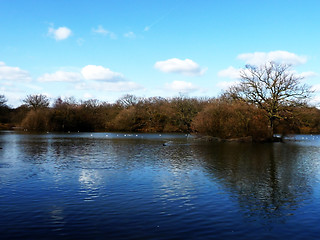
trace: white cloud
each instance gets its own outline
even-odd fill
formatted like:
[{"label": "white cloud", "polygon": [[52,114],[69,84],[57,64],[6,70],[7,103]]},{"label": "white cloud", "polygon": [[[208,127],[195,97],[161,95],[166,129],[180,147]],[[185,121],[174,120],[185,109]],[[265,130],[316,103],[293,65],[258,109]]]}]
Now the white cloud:
[{"label": "white cloud", "polygon": [[218,87],[223,90],[226,90],[230,88],[230,87],[235,85],[239,83],[238,81],[230,81],[232,82],[226,81],[222,81],[218,83],[217,82],[217,87]]},{"label": "white cloud", "polygon": [[[299,56],[293,53],[285,51],[272,51],[267,53],[265,52],[261,52],[247,53],[238,55],[238,59],[244,60],[245,64],[259,66],[265,64],[267,64],[272,61],[282,64],[288,64],[295,65],[302,64],[306,63],[307,59],[305,56]],[[231,66],[226,69],[224,69],[218,72],[218,76],[220,77],[234,79],[240,79],[240,71],[247,71],[246,68],[240,68],[238,69]],[[290,73],[296,77],[303,78],[310,78],[318,75],[314,72],[305,72],[299,73],[295,70],[291,70]]]},{"label": "white cloud", "polygon": [[82,38],[78,38],[77,41],[78,46],[82,46],[84,44],[85,40]]},{"label": "white cloud", "polygon": [[83,74],[84,79],[89,80],[95,80],[102,81],[115,82],[124,80],[124,76],[120,73],[114,72],[109,69],[102,66],[91,65],[87,65],[81,70],[82,76]]},{"label": "white cloud", "polygon": [[100,25],[99,25],[97,29],[93,29],[92,31],[99,34],[106,35],[110,32],[105,29]]},{"label": "white cloud", "polygon": [[145,32],[149,31],[151,27],[150,26],[146,26],[144,29]]},{"label": "white cloud", "polygon": [[319,92],[320,94],[320,84],[315,84],[317,85],[313,85],[311,88],[312,91]]},{"label": "white cloud", "polygon": [[41,91],[44,89],[42,87],[34,84],[25,84],[24,88],[25,87],[29,89],[32,89],[34,91]]},{"label": "white cloud", "polygon": [[163,61],[159,61],[155,63],[154,67],[159,70],[166,73],[178,73],[189,76],[202,75],[208,69],[201,69],[199,65],[195,62],[189,59],[182,60],[177,58],[174,58]]},{"label": "white cloud", "polygon": [[234,79],[239,79],[240,77],[240,73],[241,69],[237,69],[231,66],[226,69],[219,71],[218,74],[219,77],[222,77]]},{"label": "white cloud", "polygon": [[317,76],[318,74],[314,72],[309,71],[307,72],[303,72],[299,74],[295,74],[299,77],[304,78],[311,78]]},{"label": "white cloud", "polygon": [[117,92],[129,92],[143,89],[143,87],[138,84],[134,82],[124,81],[121,81],[117,82],[85,82],[76,85],[76,89],[81,90],[94,90],[98,91]]},{"label": "white cloud", "polygon": [[[231,66],[226,69],[222,70],[218,72],[218,76],[220,77],[232,79],[240,79],[240,72],[243,71],[248,72],[248,74],[250,74],[247,69],[243,68],[244,69],[237,69]],[[297,71],[293,70],[292,71],[288,72],[292,74],[296,77],[301,78],[310,78],[316,76],[318,75],[314,72],[310,72],[312,71],[299,73]]]},{"label": "white cloud", "polygon": [[237,59],[243,60],[246,64],[255,65],[259,65],[264,64],[271,61],[288,64],[297,65],[306,63],[307,59],[305,56],[299,56],[293,53],[292,53],[285,51],[273,51],[269,52],[262,52],[246,53],[238,55]]},{"label": "white cloud", "polygon": [[174,81],[171,83],[166,83],[165,86],[166,89],[171,91],[175,91],[183,93],[193,92],[194,91],[199,90],[199,88],[191,83],[192,82],[178,81]]},{"label": "white cloud", "polygon": [[124,34],[124,37],[132,39],[136,38],[136,37],[135,33],[131,31],[132,32],[128,32]]},{"label": "white cloud", "polygon": [[69,72],[61,71],[57,71],[57,72],[50,74],[47,73],[43,75],[38,78],[38,81],[43,82],[74,82],[79,81],[83,78],[81,74],[76,72]]},{"label": "white cloud", "polygon": [[37,81],[44,82],[86,82],[86,81],[90,82],[94,81],[103,82],[127,82],[124,77],[121,73],[114,72],[109,69],[102,66],[90,65],[86,65],[88,66],[83,67],[80,72],[74,71],[76,72],[64,71],[59,71],[52,73],[46,73],[39,77]]},{"label": "white cloud", "polygon": [[315,95],[312,99],[311,97],[310,104],[319,108],[320,108],[320,97],[318,94],[316,97]]},{"label": "white cloud", "polygon": [[92,29],[93,32],[99,34],[106,36],[109,36],[110,39],[116,39],[117,37],[118,36],[114,33],[103,28],[103,26],[99,25],[97,29]]},{"label": "white cloud", "polygon": [[31,78],[28,72],[19,68],[20,67],[15,67],[7,66],[4,62],[0,62],[0,80],[4,80],[11,81],[11,80],[16,81],[31,81]]},{"label": "white cloud", "polygon": [[71,36],[72,32],[69,28],[65,27],[60,27],[56,29],[52,28],[54,27],[49,27],[48,34],[50,36],[54,38],[58,41],[66,39]]},{"label": "white cloud", "polygon": [[88,93],[84,93],[86,94],[83,94],[83,96],[85,99],[89,99],[93,98],[92,94]]}]

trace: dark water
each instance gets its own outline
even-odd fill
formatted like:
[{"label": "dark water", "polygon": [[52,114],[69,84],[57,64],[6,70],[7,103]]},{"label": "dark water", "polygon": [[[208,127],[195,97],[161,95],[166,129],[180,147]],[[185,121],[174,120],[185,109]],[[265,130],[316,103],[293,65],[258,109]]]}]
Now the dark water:
[{"label": "dark water", "polygon": [[182,135],[160,135],[156,134],[132,135],[101,133],[53,134],[21,134],[10,132],[0,132],[0,239],[177,239],[320,239],[320,136],[296,136],[297,140],[284,143],[262,144],[230,143],[201,143]]}]

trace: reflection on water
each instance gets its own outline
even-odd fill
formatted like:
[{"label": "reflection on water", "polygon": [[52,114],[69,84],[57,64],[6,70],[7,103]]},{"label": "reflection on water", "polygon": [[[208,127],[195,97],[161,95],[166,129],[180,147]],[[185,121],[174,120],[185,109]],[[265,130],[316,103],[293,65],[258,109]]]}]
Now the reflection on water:
[{"label": "reflection on water", "polygon": [[310,149],[295,144],[285,143],[287,144],[275,143],[273,144],[217,144],[210,147],[198,146],[199,154],[206,163],[205,169],[224,186],[238,200],[243,212],[251,216],[259,215],[257,217],[274,221],[283,221],[286,217],[291,215],[301,204],[305,204],[312,197],[313,185],[319,171],[319,149],[313,149],[312,157],[307,157],[310,153]]},{"label": "reflection on water", "polygon": [[320,218],[320,208],[318,204],[320,198],[319,169],[320,144],[317,136],[296,136],[286,143],[263,144],[225,143],[208,143],[198,142],[184,135],[87,133],[71,134],[20,134],[12,132],[0,132],[0,231],[4,239],[21,238],[62,238],[91,239],[96,238],[129,239],[208,238],[241,239],[263,239],[267,237],[274,239],[288,238],[293,239],[317,238],[320,232],[318,225]]}]

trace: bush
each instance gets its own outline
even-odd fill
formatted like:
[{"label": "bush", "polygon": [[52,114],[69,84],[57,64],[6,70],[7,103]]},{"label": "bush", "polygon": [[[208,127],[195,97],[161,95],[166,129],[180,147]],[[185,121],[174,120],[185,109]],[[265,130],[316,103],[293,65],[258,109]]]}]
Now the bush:
[{"label": "bush", "polygon": [[247,104],[242,102],[229,102],[223,101],[218,99],[218,100],[212,102],[199,113],[194,120],[192,126],[195,131],[209,135],[225,139],[246,137],[251,136],[255,141],[260,141],[269,137],[268,124],[267,118],[263,114],[260,109],[252,105]]},{"label": "bush", "polygon": [[49,120],[50,116],[49,115],[49,111],[45,109],[41,110],[30,110],[27,114],[25,118],[23,120],[21,124],[21,126],[25,129],[32,131],[46,131],[50,130],[49,127]]}]

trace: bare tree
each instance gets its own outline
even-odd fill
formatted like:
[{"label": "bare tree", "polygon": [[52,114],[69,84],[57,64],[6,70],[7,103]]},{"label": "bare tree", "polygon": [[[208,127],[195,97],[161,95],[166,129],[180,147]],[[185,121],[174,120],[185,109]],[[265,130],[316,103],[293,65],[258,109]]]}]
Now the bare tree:
[{"label": "bare tree", "polygon": [[128,94],[124,95],[124,96],[117,100],[117,103],[121,106],[125,108],[130,108],[128,107],[134,106],[141,100],[140,98],[130,94]]},{"label": "bare tree", "polygon": [[90,100],[82,101],[81,100],[81,104],[83,107],[90,108],[99,108],[97,107],[101,106],[101,102],[99,100],[95,99],[88,99]]},{"label": "bare tree", "polygon": [[240,75],[241,78],[240,83],[230,88],[226,94],[233,99],[239,99],[256,105],[260,108],[264,110],[269,120],[270,128],[270,134],[274,135],[274,121],[277,119],[283,119],[285,111],[291,106],[296,106],[307,101],[312,92],[309,86],[301,83],[302,77],[297,75],[291,68],[291,65],[275,63],[276,62],[270,62],[260,66],[246,65],[245,69],[241,70]]},{"label": "bare tree", "polygon": [[6,107],[7,105],[6,104],[7,100],[4,95],[0,95],[0,107]]},{"label": "bare tree", "polygon": [[27,106],[33,108],[35,110],[42,108],[47,108],[49,105],[49,98],[48,100],[47,96],[40,94],[36,95],[28,95],[23,101]]}]

